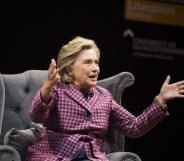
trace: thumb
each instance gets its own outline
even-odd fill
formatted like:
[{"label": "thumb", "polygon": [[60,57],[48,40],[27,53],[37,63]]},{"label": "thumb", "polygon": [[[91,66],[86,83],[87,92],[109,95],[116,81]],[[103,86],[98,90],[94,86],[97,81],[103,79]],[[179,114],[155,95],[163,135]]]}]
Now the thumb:
[{"label": "thumb", "polygon": [[51,62],[56,63],[55,59],[53,58],[52,57]]},{"label": "thumb", "polygon": [[170,80],[170,76],[168,75],[165,80],[164,84],[169,84]]}]

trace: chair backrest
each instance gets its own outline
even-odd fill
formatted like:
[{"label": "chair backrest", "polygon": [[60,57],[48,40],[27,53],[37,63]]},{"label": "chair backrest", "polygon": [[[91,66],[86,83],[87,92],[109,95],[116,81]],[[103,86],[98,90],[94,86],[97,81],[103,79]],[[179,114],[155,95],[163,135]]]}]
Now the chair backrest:
[{"label": "chair backrest", "polygon": [[[101,80],[98,81],[97,84],[109,90],[113,97],[116,102],[120,105],[121,105],[123,91],[127,88],[132,86],[133,85],[135,80],[133,75],[129,72],[122,72],[118,74],[105,79]],[[106,141],[105,144],[107,143],[109,145],[104,145],[107,146],[103,148],[106,150],[109,154],[109,152],[118,151],[124,151],[125,143],[125,137],[121,134],[116,131],[116,130],[109,128],[109,130],[106,137]]]},{"label": "chair backrest", "polygon": [[4,108],[5,94],[4,84],[3,81],[1,73],[0,76],[0,135],[1,137],[1,133],[2,121],[4,112]]},{"label": "chair backrest", "polygon": [[[16,128],[21,130],[26,129],[31,127],[31,120],[28,114],[28,110],[35,95],[35,94],[41,86],[47,77],[47,70],[29,70],[22,73],[16,74],[0,74],[0,113],[1,111],[0,118],[0,132],[1,130],[0,144],[3,144],[5,133],[12,128]],[[121,100],[122,94],[125,88],[130,87],[134,82],[134,78],[132,74],[128,72],[123,72],[108,78],[100,80],[96,83],[101,86],[107,88],[111,93],[117,103],[121,105]],[[120,134],[115,131],[110,129],[107,136],[107,141],[104,149],[108,152],[115,151],[124,151],[124,144],[125,144],[123,135]]]},{"label": "chair backrest", "polygon": [[0,97],[4,96],[4,100],[2,100],[3,104],[1,103],[2,104],[1,108],[4,108],[4,111],[2,125],[1,131],[0,144],[3,144],[5,133],[12,128],[22,129],[26,129],[31,127],[31,120],[28,114],[28,110],[30,106],[36,92],[41,86],[46,78],[47,76],[47,71],[35,70],[30,70],[23,73],[15,74],[2,74],[1,77],[0,92],[4,92],[5,93],[0,93]]}]

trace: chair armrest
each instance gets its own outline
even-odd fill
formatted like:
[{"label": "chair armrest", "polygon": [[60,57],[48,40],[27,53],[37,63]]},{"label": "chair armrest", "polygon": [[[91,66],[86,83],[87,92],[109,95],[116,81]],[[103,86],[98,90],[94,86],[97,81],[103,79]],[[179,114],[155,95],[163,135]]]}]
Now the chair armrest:
[{"label": "chair armrest", "polygon": [[117,161],[142,161],[138,155],[134,153],[130,152],[114,152],[109,154],[108,153],[108,157],[110,160]]},{"label": "chair armrest", "polygon": [[41,131],[43,127],[41,125],[33,123],[32,126],[32,128],[24,130],[20,130],[13,128],[9,130],[6,134],[4,138],[4,145],[10,146],[17,150],[20,156],[21,160],[24,160],[25,155],[29,146],[37,142],[39,139],[41,135]]},{"label": "chair armrest", "polygon": [[0,161],[21,161],[19,154],[16,149],[10,146],[4,145],[0,145]]}]

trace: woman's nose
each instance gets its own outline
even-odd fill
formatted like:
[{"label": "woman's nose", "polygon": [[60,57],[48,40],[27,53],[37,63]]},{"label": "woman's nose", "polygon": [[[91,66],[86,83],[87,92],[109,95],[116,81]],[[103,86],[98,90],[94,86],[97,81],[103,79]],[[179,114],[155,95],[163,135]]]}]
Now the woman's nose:
[{"label": "woman's nose", "polygon": [[99,68],[98,64],[94,63],[93,62],[92,68],[91,66],[92,70],[99,70]]}]

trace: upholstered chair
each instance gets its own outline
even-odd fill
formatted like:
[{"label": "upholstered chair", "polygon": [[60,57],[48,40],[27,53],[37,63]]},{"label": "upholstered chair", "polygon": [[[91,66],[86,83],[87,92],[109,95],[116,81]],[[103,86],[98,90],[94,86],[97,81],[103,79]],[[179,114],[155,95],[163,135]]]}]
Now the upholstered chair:
[{"label": "upholstered chair", "polygon": [[[41,86],[47,77],[47,70],[29,70],[22,73],[14,74],[0,74],[0,161],[23,161],[27,150],[28,146],[35,143],[39,139],[42,125],[33,123],[30,118],[28,112],[30,106],[35,94]],[[125,144],[125,139],[123,135],[112,129],[109,129],[106,141],[104,142],[103,147],[110,159],[114,161],[141,161],[140,157],[136,154],[131,152],[124,152]],[[134,83],[134,77],[131,73],[127,72],[122,72],[111,77],[98,81],[98,85],[102,86],[109,90],[117,103],[121,105],[122,95],[123,91]],[[111,153],[116,154],[111,156]]]}]

